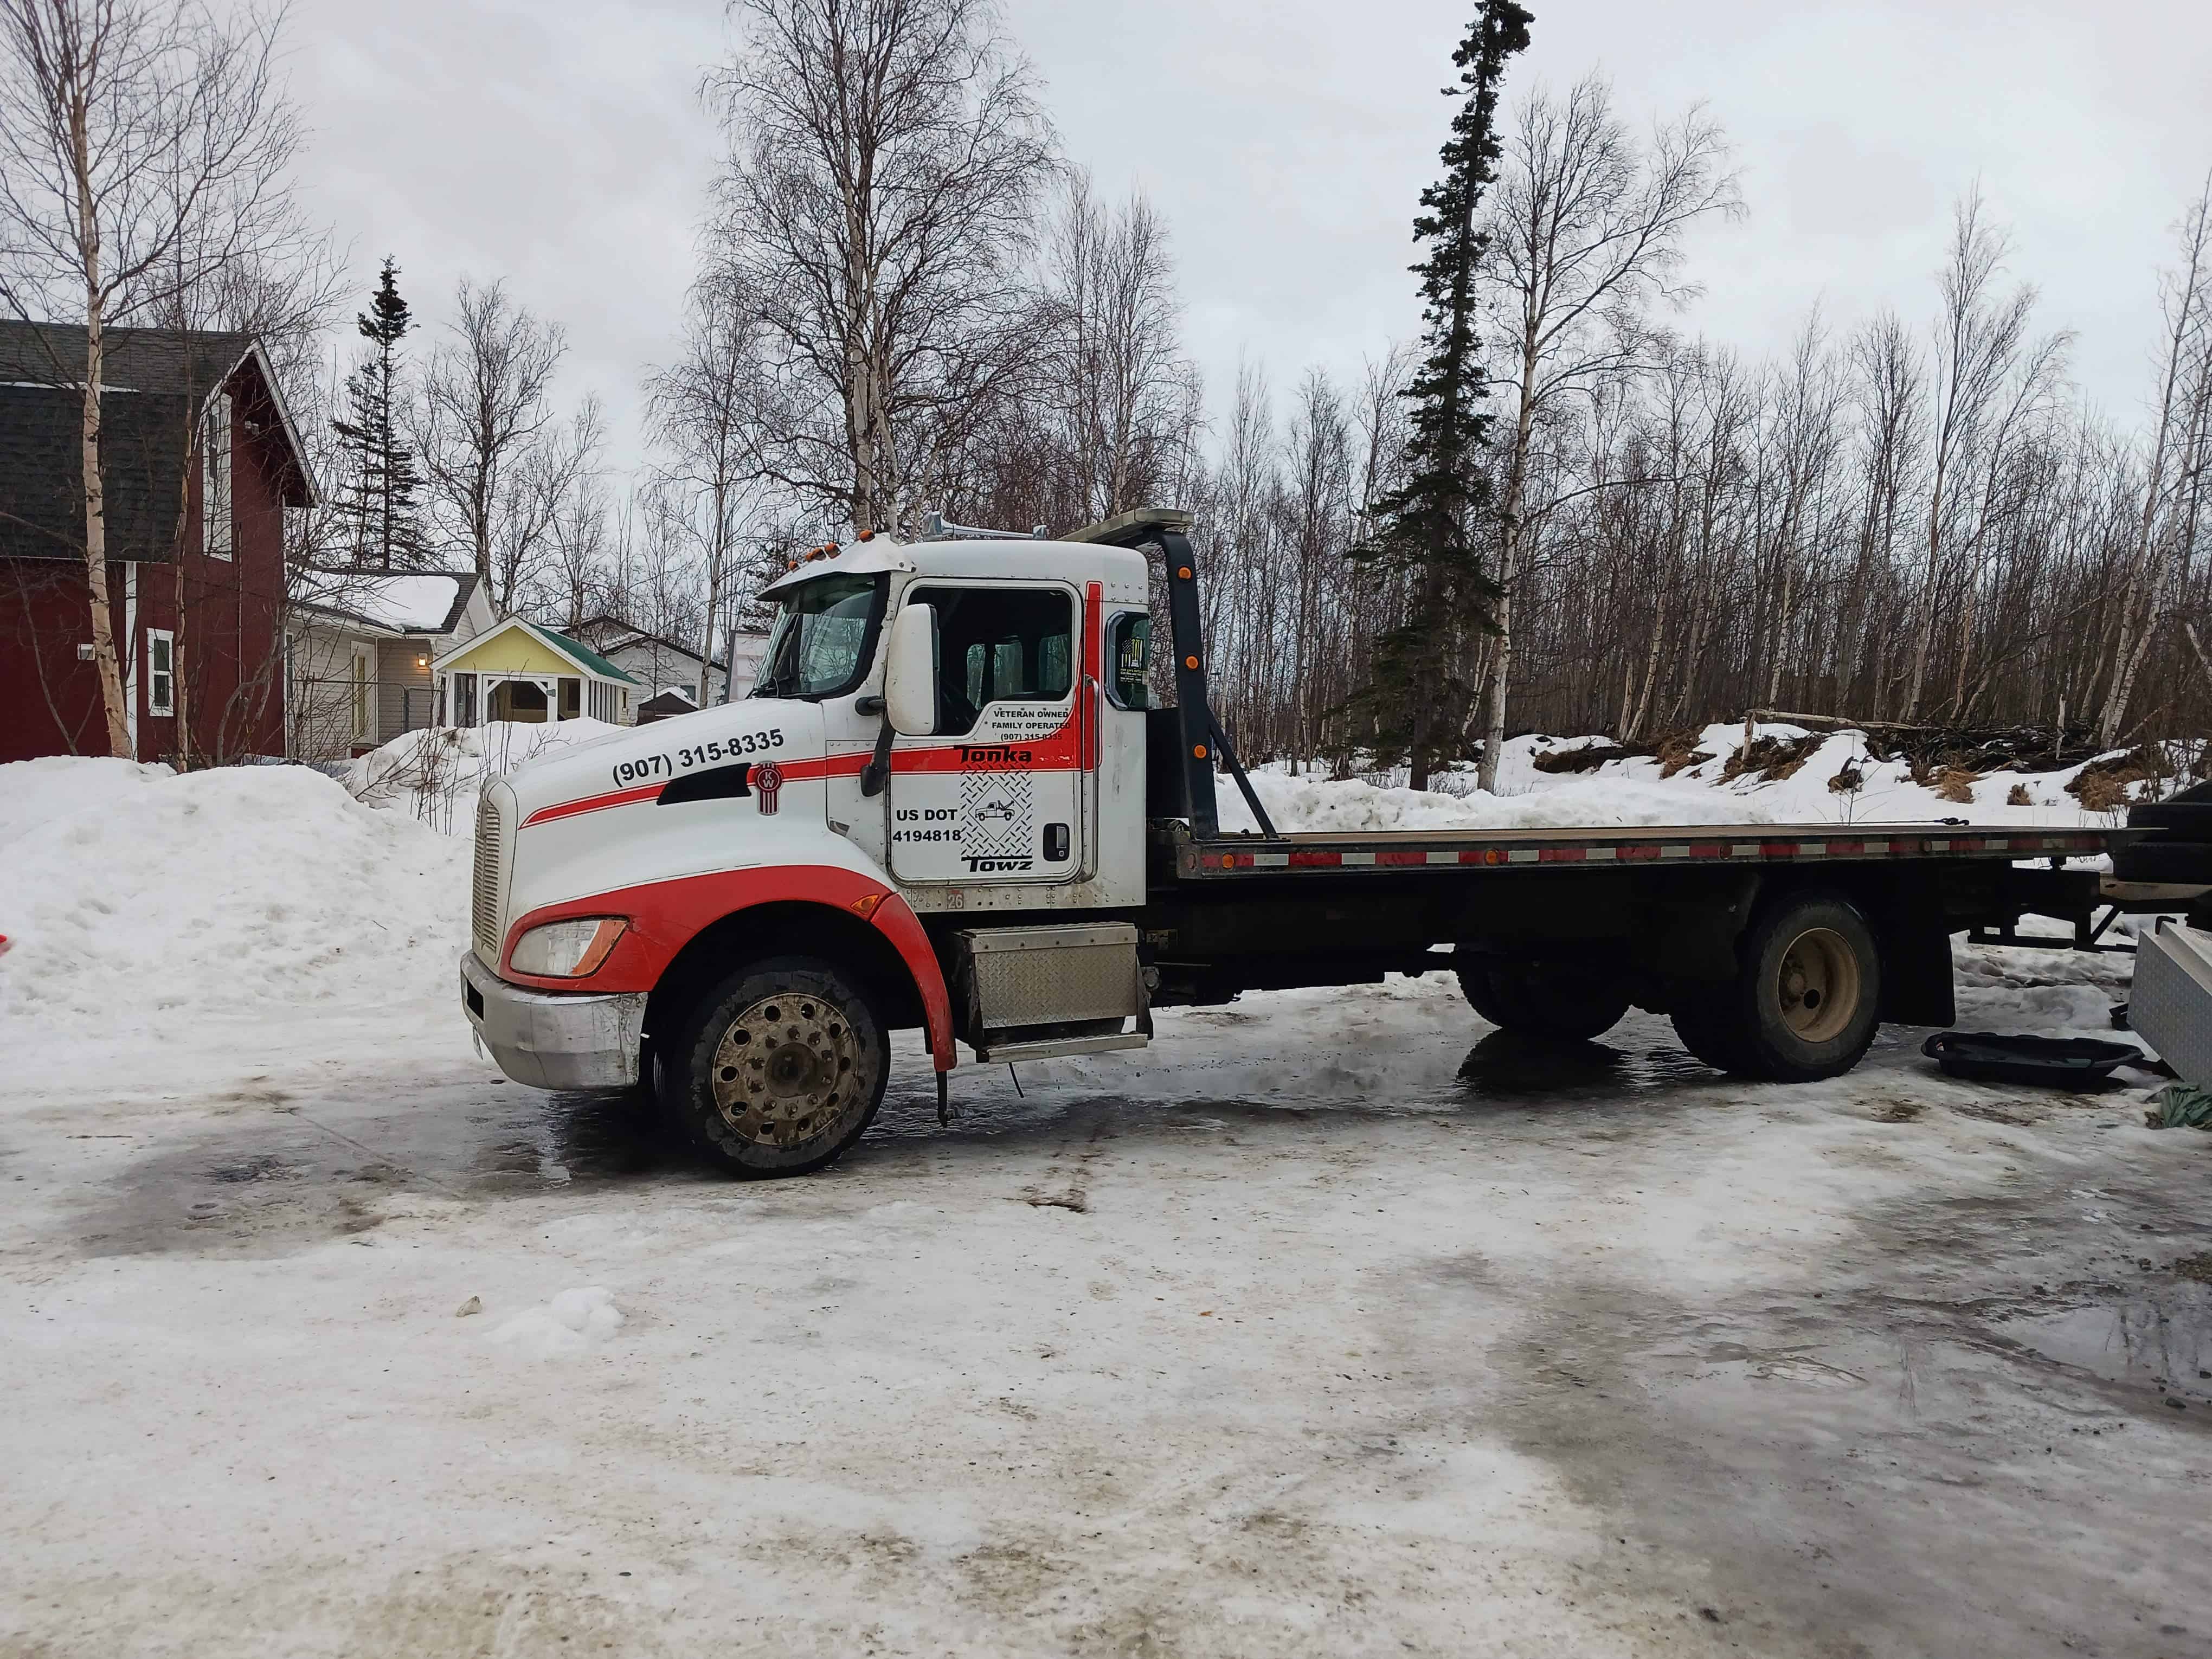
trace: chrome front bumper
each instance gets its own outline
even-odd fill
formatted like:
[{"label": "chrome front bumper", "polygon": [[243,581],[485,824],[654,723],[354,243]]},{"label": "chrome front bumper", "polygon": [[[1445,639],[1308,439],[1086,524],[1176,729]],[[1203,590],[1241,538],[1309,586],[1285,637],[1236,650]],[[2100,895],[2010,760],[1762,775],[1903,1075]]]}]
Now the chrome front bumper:
[{"label": "chrome front bumper", "polygon": [[645,994],[547,994],[511,985],[490,972],[471,949],[460,957],[462,1001],[475,1030],[503,1073],[515,1081],[549,1090],[622,1091],[637,1081]]}]

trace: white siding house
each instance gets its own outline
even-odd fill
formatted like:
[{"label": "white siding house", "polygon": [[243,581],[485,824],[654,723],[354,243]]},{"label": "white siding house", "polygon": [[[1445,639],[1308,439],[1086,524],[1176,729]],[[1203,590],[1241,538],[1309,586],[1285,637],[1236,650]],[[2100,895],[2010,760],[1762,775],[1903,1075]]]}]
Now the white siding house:
[{"label": "white siding house", "polygon": [[336,761],[367,752],[404,732],[441,723],[432,666],[438,659],[491,629],[495,618],[475,574],[301,568],[294,571],[285,639],[287,749],[292,759]]}]

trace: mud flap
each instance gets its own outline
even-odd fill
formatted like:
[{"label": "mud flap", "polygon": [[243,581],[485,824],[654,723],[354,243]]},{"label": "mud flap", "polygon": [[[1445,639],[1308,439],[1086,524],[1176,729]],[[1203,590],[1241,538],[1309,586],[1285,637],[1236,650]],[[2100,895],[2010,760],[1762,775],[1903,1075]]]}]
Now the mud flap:
[{"label": "mud flap", "polygon": [[1881,956],[1881,998],[1877,1017],[1883,1022],[1949,1028],[1956,1020],[1951,937],[1940,901],[1931,896],[1917,903],[1909,893],[1896,902],[1874,908],[1869,915]]}]

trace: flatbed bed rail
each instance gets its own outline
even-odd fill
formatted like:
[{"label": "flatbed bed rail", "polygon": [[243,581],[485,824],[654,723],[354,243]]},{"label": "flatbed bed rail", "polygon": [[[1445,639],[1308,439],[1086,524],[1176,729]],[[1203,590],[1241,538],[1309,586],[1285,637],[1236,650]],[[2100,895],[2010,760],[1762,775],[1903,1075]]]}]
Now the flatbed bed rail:
[{"label": "flatbed bed rail", "polygon": [[1177,879],[1202,880],[1352,871],[1664,864],[1729,865],[1931,859],[2019,860],[2092,856],[2110,852],[2107,832],[2038,827],[1935,826],[1925,824],[1635,826],[1588,830],[1555,829],[1300,832],[1268,838],[1254,836],[1194,838],[1178,823],[1165,832]]}]

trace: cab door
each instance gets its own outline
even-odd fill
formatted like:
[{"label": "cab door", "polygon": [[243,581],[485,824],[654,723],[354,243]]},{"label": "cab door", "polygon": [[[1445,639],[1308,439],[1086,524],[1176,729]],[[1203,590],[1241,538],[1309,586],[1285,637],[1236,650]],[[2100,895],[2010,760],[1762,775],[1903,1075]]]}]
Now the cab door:
[{"label": "cab door", "polygon": [[933,733],[896,740],[890,786],[891,872],[903,882],[968,885],[1068,883],[1087,873],[1094,828],[1086,821],[1094,796],[1096,675],[1085,673],[1085,610],[1075,589],[1066,583],[942,580],[921,580],[906,589],[904,604],[930,605],[935,618],[935,723]]}]

